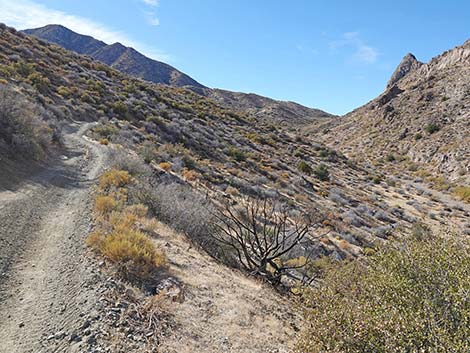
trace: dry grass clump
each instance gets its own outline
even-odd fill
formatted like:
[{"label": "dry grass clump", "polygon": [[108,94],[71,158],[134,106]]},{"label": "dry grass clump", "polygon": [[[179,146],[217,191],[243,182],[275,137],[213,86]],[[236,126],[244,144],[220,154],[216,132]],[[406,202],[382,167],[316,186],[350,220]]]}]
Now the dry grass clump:
[{"label": "dry grass clump", "polygon": [[131,180],[131,176],[128,171],[116,170],[112,170],[103,174],[103,175],[100,179],[99,187],[103,190],[108,190],[112,187],[120,188],[130,184]]},{"label": "dry grass clump", "polygon": [[148,209],[145,205],[139,204],[128,205],[127,190],[123,187],[132,183],[132,179],[127,171],[112,170],[104,174],[100,179],[100,188],[101,194],[96,197],[95,206],[98,221],[97,230],[89,235],[86,242],[91,247],[113,263],[124,277],[133,280],[137,279],[146,282],[150,281],[154,276],[166,263],[165,253],[154,244],[150,237],[139,229],[139,225],[147,222],[146,217],[148,213]]},{"label": "dry grass clump", "polygon": [[117,208],[118,204],[117,200],[111,196],[97,196],[95,200],[95,209],[98,214],[102,216],[106,215],[110,213]]}]

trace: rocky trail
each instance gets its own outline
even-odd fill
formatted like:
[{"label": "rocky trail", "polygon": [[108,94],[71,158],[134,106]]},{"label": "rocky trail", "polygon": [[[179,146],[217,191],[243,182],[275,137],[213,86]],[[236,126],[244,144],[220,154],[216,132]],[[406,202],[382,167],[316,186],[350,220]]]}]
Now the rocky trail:
[{"label": "rocky trail", "polygon": [[90,186],[105,166],[106,153],[102,146],[89,142],[82,136],[90,125],[72,125],[65,134],[65,150],[58,163],[47,167],[37,168],[36,172],[15,183],[5,174],[0,180],[0,344],[0,352],[49,352],[72,351],[74,340],[87,315],[92,312],[97,296],[94,286],[97,274],[85,256],[84,239],[90,227]]}]

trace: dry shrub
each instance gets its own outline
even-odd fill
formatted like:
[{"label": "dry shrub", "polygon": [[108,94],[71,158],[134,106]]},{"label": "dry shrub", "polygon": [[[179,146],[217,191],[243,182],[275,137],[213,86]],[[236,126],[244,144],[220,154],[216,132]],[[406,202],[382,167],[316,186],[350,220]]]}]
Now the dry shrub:
[{"label": "dry shrub", "polygon": [[102,145],[109,145],[109,140],[105,138],[103,138],[99,140],[99,143]]},{"label": "dry shrub", "polygon": [[164,170],[168,172],[171,168],[172,164],[169,162],[161,162],[160,164],[159,162],[159,167]]},{"label": "dry shrub", "polygon": [[136,155],[131,154],[122,148],[118,149],[111,149],[108,151],[109,157],[110,162],[114,169],[119,170],[123,170],[128,172],[134,177],[143,175],[147,175],[151,174],[151,170],[148,165],[146,165],[142,159]]},{"label": "dry shrub", "polygon": [[166,264],[166,257],[163,251],[157,248],[150,238],[143,233],[137,230],[121,226],[108,235],[104,235],[98,232],[91,233],[87,240],[88,245],[98,251],[105,257],[117,265],[119,269],[125,277],[131,278],[148,279]]},{"label": "dry shrub", "polygon": [[86,242],[87,246],[88,246],[96,250],[97,250],[101,249],[103,245],[104,235],[100,232],[96,231],[98,232],[93,232],[89,234],[86,240]]},{"label": "dry shrub", "polygon": [[43,157],[49,146],[54,141],[58,142],[60,138],[58,130],[54,128],[52,120],[48,123],[44,122],[46,118],[51,119],[51,118],[44,109],[32,103],[24,96],[20,93],[6,86],[0,85],[0,154],[5,152],[15,157],[20,156],[35,159],[39,159]]},{"label": "dry shrub", "polygon": [[95,209],[98,214],[102,216],[105,216],[112,212],[113,210],[117,209],[119,203],[116,199],[110,196],[97,196],[95,202]]},{"label": "dry shrub", "polygon": [[184,168],[181,173],[182,177],[186,180],[189,181],[193,181],[197,180],[200,176],[200,174],[194,170],[190,170],[186,168]]},{"label": "dry shrub", "polygon": [[131,177],[129,172],[120,170],[112,170],[103,174],[103,175],[100,179],[99,187],[103,190],[108,190],[112,187],[120,188],[125,186],[131,183]]}]

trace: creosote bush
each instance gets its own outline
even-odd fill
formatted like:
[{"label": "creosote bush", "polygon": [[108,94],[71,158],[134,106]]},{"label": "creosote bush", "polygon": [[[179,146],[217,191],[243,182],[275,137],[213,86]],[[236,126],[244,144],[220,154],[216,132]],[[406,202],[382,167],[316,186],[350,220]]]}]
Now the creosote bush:
[{"label": "creosote bush", "polygon": [[350,353],[425,352],[470,352],[470,244],[468,239],[458,238],[454,235],[443,236],[430,234],[428,230],[422,228],[409,238],[401,240],[379,249],[365,259],[331,266],[326,271],[322,283],[312,290],[306,291],[303,297],[303,305],[305,317],[305,326],[296,352],[309,353],[346,352]]}]

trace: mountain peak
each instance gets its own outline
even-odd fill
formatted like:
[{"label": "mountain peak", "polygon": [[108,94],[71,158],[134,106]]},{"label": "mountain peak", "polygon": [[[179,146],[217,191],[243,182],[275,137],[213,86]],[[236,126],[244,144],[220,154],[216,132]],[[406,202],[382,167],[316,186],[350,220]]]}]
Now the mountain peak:
[{"label": "mountain peak", "polygon": [[407,53],[403,58],[393,73],[387,84],[387,88],[389,88],[395,84],[410,72],[415,70],[419,68],[424,63],[419,62],[416,58],[412,53]]},{"label": "mountain peak", "polygon": [[109,45],[90,36],[83,35],[75,32],[61,25],[52,24],[40,28],[24,30],[24,33],[38,37],[46,41],[57,44],[68,50],[87,55],[125,73],[156,83],[161,83],[176,86],[191,86],[201,88],[206,88],[195,80],[171,66],[147,57],[132,48],[125,46],[119,42]]}]

